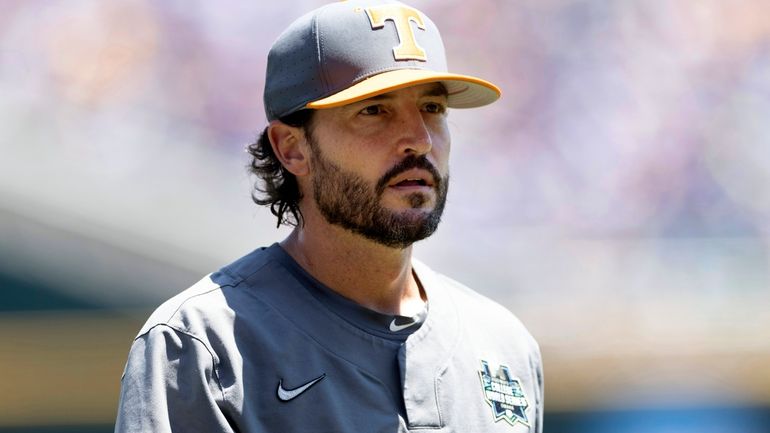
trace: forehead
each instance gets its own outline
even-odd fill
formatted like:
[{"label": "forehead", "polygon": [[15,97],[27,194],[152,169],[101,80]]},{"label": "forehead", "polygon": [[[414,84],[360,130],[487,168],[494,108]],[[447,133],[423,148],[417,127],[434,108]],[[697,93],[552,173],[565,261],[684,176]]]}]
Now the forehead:
[{"label": "forehead", "polygon": [[349,105],[353,105],[362,101],[372,101],[393,99],[401,97],[422,97],[441,96],[445,97],[448,96],[448,92],[445,86],[439,82],[433,82],[431,83],[418,84],[399,89],[394,90],[377,95],[369,97],[360,101],[351,102]]},{"label": "forehead", "polygon": [[413,99],[418,102],[424,98],[448,98],[448,92],[445,86],[440,82],[430,82],[406,87],[394,90],[349,103],[341,106],[326,108],[314,109],[313,122],[313,128],[320,124],[327,123],[331,119],[341,118],[358,111],[364,106],[368,104],[398,100],[402,98]]},{"label": "forehead", "polygon": [[311,132],[315,130],[322,125],[334,125],[335,123],[348,118],[359,111],[365,106],[376,103],[394,101],[404,98],[408,100],[412,99],[417,103],[423,103],[424,98],[433,98],[433,100],[443,98],[445,101],[448,96],[448,92],[444,84],[440,82],[430,82],[410,86],[394,90],[336,107],[313,109],[312,122],[309,127]]}]

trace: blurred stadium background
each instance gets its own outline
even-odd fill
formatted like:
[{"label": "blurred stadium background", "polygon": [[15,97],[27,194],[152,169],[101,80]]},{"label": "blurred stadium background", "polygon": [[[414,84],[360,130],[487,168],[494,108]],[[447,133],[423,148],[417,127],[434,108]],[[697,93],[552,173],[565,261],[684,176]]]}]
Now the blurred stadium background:
[{"label": "blurred stadium background", "polygon": [[[414,0],[442,29],[452,69],[487,77],[503,87],[504,99],[489,108],[453,112],[453,182],[445,220],[437,235],[416,248],[422,260],[506,304],[527,324],[542,346],[546,372],[546,433],[589,432],[770,433],[770,17],[767,0],[612,0]],[[280,31],[299,14],[324,3],[315,1],[3,0],[0,4],[0,372],[0,432],[110,432],[115,414],[120,376],[131,340],[152,308],[205,274],[255,248],[283,238],[268,211],[251,204],[244,148],[265,125],[261,94],[267,49]]]}]

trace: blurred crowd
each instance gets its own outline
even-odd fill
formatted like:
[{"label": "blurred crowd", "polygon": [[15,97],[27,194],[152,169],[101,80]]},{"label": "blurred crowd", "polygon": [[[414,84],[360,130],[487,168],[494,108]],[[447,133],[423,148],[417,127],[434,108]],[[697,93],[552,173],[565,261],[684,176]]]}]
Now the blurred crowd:
[{"label": "blurred crowd", "polygon": [[[454,171],[493,174],[476,185],[454,185],[456,201],[473,203],[474,220],[485,225],[546,226],[570,234],[608,236],[764,237],[770,212],[770,154],[767,150],[770,110],[769,3],[761,1],[615,2],[565,0],[523,1],[439,1],[415,1],[442,27],[452,68],[486,76],[504,88],[504,99],[487,110],[462,115],[457,148],[470,158],[455,158]],[[323,2],[294,0],[277,5],[263,2],[11,1],[0,4],[0,114],[2,118],[3,184],[13,184],[13,193],[49,199],[51,176],[95,180],[124,189],[116,199],[131,193],[131,181],[147,175],[147,167],[164,167],[163,173],[150,174],[157,181],[191,169],[188,158],[215,153],[242,159],[242,149],[265,124],[261,98],[265,53],[281,28],[298,13]],[[73,191],[69,206],[75,206],[93,184]]]}]

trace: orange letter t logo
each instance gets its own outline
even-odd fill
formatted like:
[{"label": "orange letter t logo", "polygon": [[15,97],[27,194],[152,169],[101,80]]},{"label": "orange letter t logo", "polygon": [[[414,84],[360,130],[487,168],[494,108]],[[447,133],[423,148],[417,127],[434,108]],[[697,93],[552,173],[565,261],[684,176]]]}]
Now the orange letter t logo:
[{"label": "orange letter t logo", "polygon": [[419,11],[415,9],[401,5],[393,4],[367,8],[366,11],[371,23],[372,29],[376,30],[384,27],[386,21],[390,19],[395,25],[400,44],[392,49],[396,60],[414,60],[427,61],[427,57],[426,53],[417,43],[410,21],[414,22],[420,30],[425,30],[425,26]]}]

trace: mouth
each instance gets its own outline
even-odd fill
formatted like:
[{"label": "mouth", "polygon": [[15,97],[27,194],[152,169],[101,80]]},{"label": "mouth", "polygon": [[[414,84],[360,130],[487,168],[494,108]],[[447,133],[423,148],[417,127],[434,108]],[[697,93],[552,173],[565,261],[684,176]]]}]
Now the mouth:
[{"label": "mouth", "polygon": [[425,170],[413,169],[402,173],[394,178],[388,185],[391,188],[403,189],[424,188],[433,188],[434,182],[432,174]]},{"label": "mouth", "polygon": [[425,180],[421,179],[406,179],[404,180],[399,182],[391,186],[398,187],[403,187],[424,186],[428,186],[427,182]]}]

